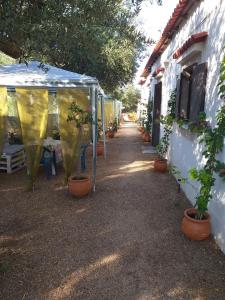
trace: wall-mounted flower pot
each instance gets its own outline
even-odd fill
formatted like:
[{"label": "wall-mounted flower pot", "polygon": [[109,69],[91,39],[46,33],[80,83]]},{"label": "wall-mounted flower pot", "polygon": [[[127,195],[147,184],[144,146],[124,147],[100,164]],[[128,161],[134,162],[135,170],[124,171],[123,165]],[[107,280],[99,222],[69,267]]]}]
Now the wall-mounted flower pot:
[{"label": "wall-mounted flower pot", "polygon": [[184,211],[184,215],[181,226],[181,229],[185,236],[192,240],[204,240],[209,238],[211,232],[211,228],[210,217],[208,213],[205,213],[204,218],[201,220],[195,219],[196,213],[197,215],[197,210],[194,208],[189,208]]},{"label": "wall-mounted flower pot", "polygon": [[143,138],[144,142],[150,142],[151,140],[149,132],[145,132],[143,135]]},{"label": "wall-mounted flower pot", "polygon": [[162,172],[162,173],[167,171],[167,160],[165,159],[156,159],[154,162],[154,171],[158,172]]},{"label": "wall-mounted flower pot", "polygon": [[92,185],[91,182],[91,178],[88,176],[71,176],[68,181],[68,188],[70,193],[74,196],[78,198],[84,197],[90,193]]}]

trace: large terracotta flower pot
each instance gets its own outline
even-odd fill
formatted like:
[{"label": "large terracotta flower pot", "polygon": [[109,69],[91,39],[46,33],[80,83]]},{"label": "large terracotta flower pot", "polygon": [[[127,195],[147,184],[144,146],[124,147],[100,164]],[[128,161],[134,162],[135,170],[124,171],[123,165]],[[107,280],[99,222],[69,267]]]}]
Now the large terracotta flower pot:
[{"label": "large terracotta flower pot", "polygon": [[210,235],[211,231],[211,228],[210,217],[208,213],[205,213],[204,217],[205,218],[201,220],[195,219],[195,218],[197,211],[195,208],[189,208],[184,211],[184,216],[182,221],[181,228],[182,231],[189,239],[194,240],[203,240],[207,239]]},{"label": "large terracotta flower pot", "polygon": [[150,142],[151,140],[149,132],[145,132],[143,135],[143,138],[144,142]]},{"label": "large terracotta flower pot", "polygon": [[109,138],[113,138],[114,136],[114,132],[112,131],[108,131],[106,134],[107,137]]},{"label": "large terracotta flower pot", "polygon": [[88,195],[91,190],[92,185],[91,182],[91,178],[88,176],[71,176],[68,181],[68,188],[70,193],[74,196],[78,198],[84,197],[84,196]]},{"label": "large terracotta flower pot", "polygon": [[100,156],[104,154],[104,142],[102,141],[98,141],[97,146],[96,144],[96,148],[97,156]]},{"label": "large terracotta flower pot", "polygon": [[142,135],[143,134],[145,129],[143,128],[145,127],[140,127],[140,131]]},{"label": "large terracotta flower pot", "polygon": [[167,160],[165,159],[156,159],[154,162],[154,171],[159,172],[166,172],[167,170]]}]

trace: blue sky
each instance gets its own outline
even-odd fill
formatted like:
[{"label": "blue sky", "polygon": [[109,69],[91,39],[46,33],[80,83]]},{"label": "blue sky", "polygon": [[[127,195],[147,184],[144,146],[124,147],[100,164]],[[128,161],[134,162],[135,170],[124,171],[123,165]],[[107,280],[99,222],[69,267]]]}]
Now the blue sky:
[{"label": "blue sky", "polygon": [[[139,16],[137,21],[139,30],[141,30],[147,38],[151,38],[157,42],[160,37],[162,32],[174,10],[179,1],[180,0],[164,0],[162,6],[159,6],[155,3],[151,5],[150,0],[145,0],[142,4],[142,8]],[[146,51],[146,56],[141,63],[139,69],[137,73],[135,82],[140,79],[140,75],[147,61],[149,56],[154,48],[154,44],[152,47],[149,46]]]}]

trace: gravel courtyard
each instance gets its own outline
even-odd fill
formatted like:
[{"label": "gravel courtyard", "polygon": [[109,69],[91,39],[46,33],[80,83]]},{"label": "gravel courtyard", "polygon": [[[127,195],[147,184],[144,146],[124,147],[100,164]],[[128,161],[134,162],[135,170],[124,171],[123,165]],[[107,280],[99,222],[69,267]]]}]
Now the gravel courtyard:
[{"label": "gravel courtyard", "polygon": [[195,242],[187,240],[179,230],[184,208],[190,206],[183,193],[178,193],[176,183],[171,175],[154,173],[153,168],[153,156],[149,154],[142,154],[141,148],[143,143],[135,124],[127,124],[120,129],[115,138],[107,142],[108,156],[106,162],[102,157],[98,158],[97,180],[96,193],[79,200],[73,199],[61,185],[63,171],[54,179],[47,181],[42,173],[39,175],[38,188],[33,194],[24,191],[26,175],[24,171],[10,175],[0,174],[0,298],[5,300],[48,299],[95,299],[141,300],[146,299],[156,300],[167,299],[219,300],[225,299],[225,256],[218,248],[213,240]]}]

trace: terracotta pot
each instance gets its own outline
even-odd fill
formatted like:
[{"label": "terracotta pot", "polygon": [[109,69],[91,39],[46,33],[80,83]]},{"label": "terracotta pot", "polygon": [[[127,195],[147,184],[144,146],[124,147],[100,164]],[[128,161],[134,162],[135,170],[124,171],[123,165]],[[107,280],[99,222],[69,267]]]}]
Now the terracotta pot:
[{"label": "terracotta pot", "polygon": [[104,142],[102,141],[98,141],[98,144],[97,142],[96,148],[97,156],[101,156],[104,155]]},{"label": "terracotta pot", "polygon": [[109,138],[113,138],[114,136],[114,132],[110,131],[109,130],[106,134],[107,137]]},{"label": "terracotta pot", "polygon": [[145,133],[144,132],[144,127],[141,127],[140,130],[141,134]]},{"label": "terracotta pot", "polygon": [[146,131],[143,135],[143,138],[144,142],[150,142],[151,141],[150,134],[147,132]]},{"label": "terracotta pot", "polygon": [[166,172],[167,170],[167,160],[165,159],[156,159],[154,162],[154,171],[161,172]]},{"label": "terracotta pot", "polygon": [[91,180],[89,176],[79,177],[75,176],[71,176],[68,181],[68,188],[70,193],[74,196],[78,198],[84,197],[84,196],[88,195],[91,190],[92,185],[91,184]]},{"label": "terracotta pot", "polygon": [[194,219],[195,214],[196,216],[197,210],[194,208],[189,208],[184,211],[184,216],[182,221],[181,228],[182,231],[189,239],[194,240],[204,240],[210,237],[211,229],[210,217],[208,213],[205,213],[204,217],[206,217],[202,220],[200,220]]}]

